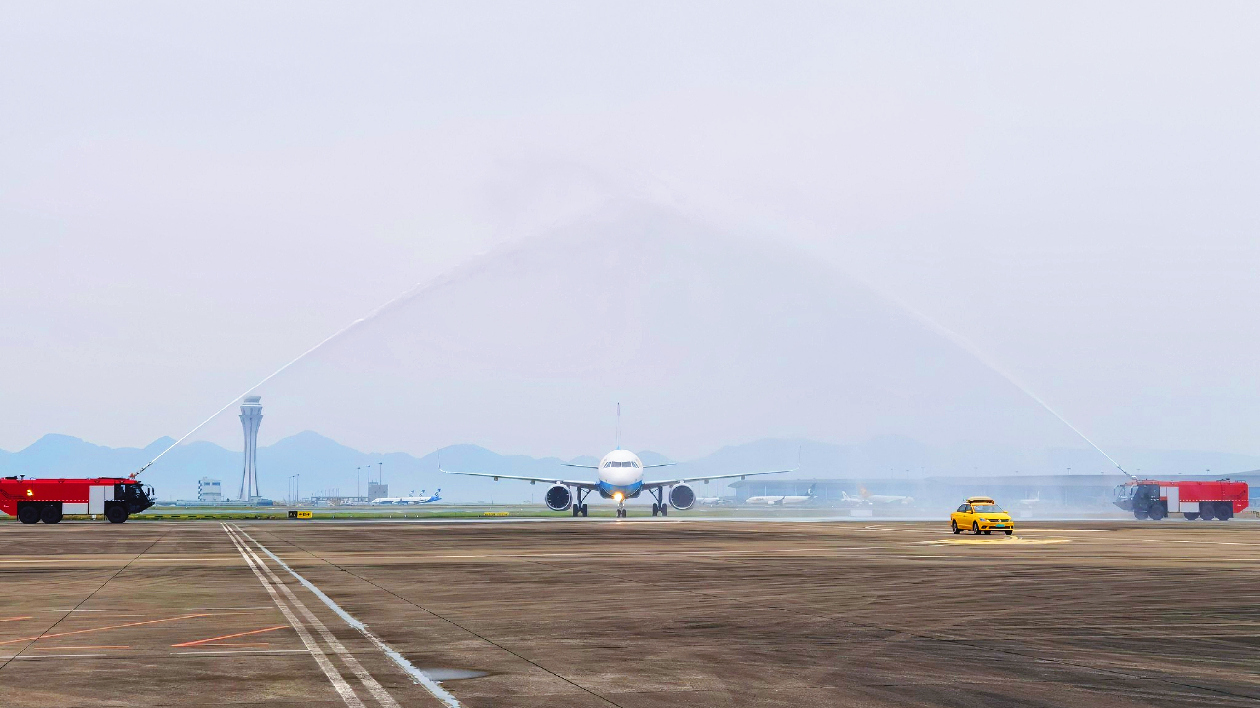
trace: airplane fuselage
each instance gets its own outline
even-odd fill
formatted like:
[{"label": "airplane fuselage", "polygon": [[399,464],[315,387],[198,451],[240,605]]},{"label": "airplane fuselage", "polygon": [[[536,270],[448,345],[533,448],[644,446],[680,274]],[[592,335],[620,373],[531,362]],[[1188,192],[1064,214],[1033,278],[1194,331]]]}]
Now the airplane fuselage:
[{"label": "airplane fuselage", "polygon": [[758,496],[750,497],[744,501],[747,504],[763,504],[772,506],[777,505],[784,505],[803,504],[808,502],[814,498],[810,496],[787,495],[785,496]]}]

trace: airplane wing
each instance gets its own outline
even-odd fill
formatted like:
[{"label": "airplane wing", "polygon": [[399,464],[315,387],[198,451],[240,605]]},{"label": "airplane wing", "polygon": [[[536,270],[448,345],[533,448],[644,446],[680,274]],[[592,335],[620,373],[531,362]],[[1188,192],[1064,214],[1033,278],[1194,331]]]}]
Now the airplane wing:
[{"label": "airplane wing", "polygon": [[664,467],[673,466],[678,463],[672,462],[667,463],[653,464],[647,465],[643,465],[644,469]]},{"label": "airplane wing", "polygon": [[490,477],[496,481],[503,479],[526,481],[533,483],[541,482],[548,484],[556,484],[593,490],[598,488],[597,483],[584,480],[566,480],[554,478],[544,478],[519,476],[495,473],[467,472],[460,472],[447,470],[439,468],[443,473],[470,476]]},{"label": "airplane wing", "polygon": [[726,474],[705,476],[683,477],[669,480],[651,481],[645,481],[642,487],[649,488],[655,488],[667,486],[672,486],[688,482],[695,482],[700,481],[707,482],[711,480],[739,478],[741,479],[751,476],[796,472],[798,468],[769,471]]},{"label": "airplane wing", "polygon": [[578,464],[562,463],[564,466],[576,468],[593,469],[598,469],[598,466],[594,465],[584,465]]}]

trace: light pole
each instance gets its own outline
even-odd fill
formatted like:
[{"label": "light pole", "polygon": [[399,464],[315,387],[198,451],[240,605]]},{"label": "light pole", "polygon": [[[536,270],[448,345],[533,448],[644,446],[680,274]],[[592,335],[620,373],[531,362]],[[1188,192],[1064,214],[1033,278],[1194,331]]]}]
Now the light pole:
[{"label": "light pole", "polygon": [[383,484],[383,462],[378,462],[378,484]]}]

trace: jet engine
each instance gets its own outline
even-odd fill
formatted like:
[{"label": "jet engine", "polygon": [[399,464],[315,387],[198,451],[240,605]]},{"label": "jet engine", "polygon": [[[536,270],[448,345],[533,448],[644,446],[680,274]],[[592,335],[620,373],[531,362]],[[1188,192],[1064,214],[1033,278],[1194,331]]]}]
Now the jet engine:
[{"label": "jet engine", "polygon": [[564,511],[570,508],[572,501],[572,495],[568,487],[561,485],[554,485],[548,489],[545,495],[545,502],[548,508],[553,511]]},{"label": "jet engine", "polygon": [[672,488],[669,494],[669,503],[674,509],[681,510],[689,510],[694,504],[697,497],[691,487],[685,484],[680,484]]}]

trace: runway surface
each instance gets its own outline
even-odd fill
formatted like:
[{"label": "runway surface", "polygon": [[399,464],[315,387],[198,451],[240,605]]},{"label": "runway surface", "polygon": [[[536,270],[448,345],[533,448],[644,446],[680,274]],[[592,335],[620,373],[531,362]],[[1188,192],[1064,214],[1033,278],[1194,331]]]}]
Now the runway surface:
[{"label": "runway surface", "polygon": [[316,706],[977,706],[1223,706],[1260,704],[1260,549],[1256,522],[1043,522],[1023,524],[1016,537],[951,535],[942,523],[836,523],[690,522],[681,517],[624,521],[581,519],[526,523],[201,522],[65,523],[57,526],[0,524],[0,678],[6,706],[181,706],[258,704]]}]

